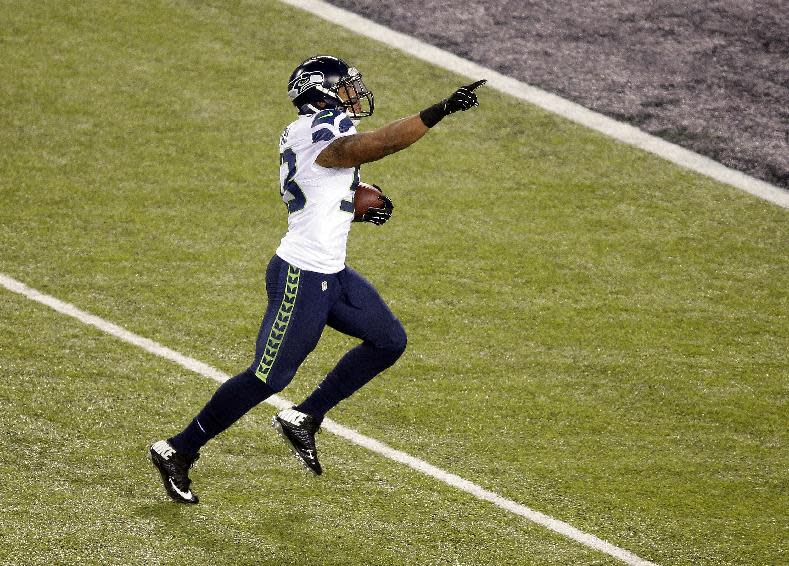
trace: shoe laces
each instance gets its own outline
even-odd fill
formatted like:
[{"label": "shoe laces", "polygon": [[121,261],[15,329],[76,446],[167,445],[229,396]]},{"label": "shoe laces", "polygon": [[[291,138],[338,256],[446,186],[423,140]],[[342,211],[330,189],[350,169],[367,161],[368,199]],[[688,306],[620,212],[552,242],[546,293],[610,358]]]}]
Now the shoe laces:
[{"label": "shoe laces", "polygon": [[173,471],[172,475],[174,482],[178,485],[179,489],[188,490],[191,483],[191,480],[188,475],[189,470],[193,467],[200,456],[198,452],[194,457],[190,459],[185,456],[179,455],[175,456],[181,460]]}]

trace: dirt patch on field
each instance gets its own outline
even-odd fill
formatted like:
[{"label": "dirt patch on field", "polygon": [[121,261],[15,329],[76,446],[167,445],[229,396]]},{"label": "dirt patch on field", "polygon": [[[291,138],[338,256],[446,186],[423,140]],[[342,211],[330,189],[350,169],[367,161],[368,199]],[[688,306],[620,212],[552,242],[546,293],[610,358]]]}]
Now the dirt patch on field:
[{"label": "dirt patch on field", "polygon": [[776,185],[789,189],[789,3],[784,0],[699,2],[639,0],[624,3],[618,0],[560,3],[545,1],[475,0],[459,3],[431,0],[400,0],[394,4],[371,0],[329,0],[335,4],[464,57],[574,101],[586,107],[621,120]]}]

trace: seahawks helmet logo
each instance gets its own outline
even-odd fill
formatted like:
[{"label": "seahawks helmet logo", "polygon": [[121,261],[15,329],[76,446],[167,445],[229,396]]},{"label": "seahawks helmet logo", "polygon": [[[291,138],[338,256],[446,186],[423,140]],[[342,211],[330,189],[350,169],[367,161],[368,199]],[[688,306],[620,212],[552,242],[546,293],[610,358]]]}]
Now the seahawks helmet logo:
[{"label": "seahawks helmet logo", "polygon": [[288,95],[292,100],[307,90],[323,84],[324,76],[322,72],[307,72],[300,75],[291,81],[289,85]]}]

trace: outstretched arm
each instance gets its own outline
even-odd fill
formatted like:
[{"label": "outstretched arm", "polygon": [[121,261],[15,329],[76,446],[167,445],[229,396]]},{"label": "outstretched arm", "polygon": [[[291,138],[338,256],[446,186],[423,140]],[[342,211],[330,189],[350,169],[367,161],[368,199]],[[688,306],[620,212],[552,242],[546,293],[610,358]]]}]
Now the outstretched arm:
[{"label": "outstretched arm", "polygon": [[375,161],[406,148],[414,143],[426,134],[428,130],[440,121],[443,117],[458,111],[465,111],[479,104],[473,91],[487,81],[482,80],[460,88],[448,98],[424,110],[420,114],[397,120],[371,132],[360,133],[340,138],[334,141],[322,151],[316,160],[317,165],[329,168],[336,167],[340,168],[355,167],[365,163]]},{"label": "outstretched arm", "polygon": [[373,131],[356,134],[339,138],[334,141],[322,151],[316,160],[317,164],[323,167],[355,167],[365,163],[378,160],[386,156],[406,148],[422,137],[429,129],[422,121],[419,116],[415,115],[410,117],[397,120]]}]

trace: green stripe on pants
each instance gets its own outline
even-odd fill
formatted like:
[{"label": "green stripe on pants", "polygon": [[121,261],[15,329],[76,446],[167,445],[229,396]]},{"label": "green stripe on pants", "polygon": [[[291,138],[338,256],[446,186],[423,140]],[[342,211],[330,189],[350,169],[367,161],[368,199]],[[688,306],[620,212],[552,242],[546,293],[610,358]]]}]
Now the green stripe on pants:
[{"label": "green stripe on pants", "polygon": [[300,276],[300,269],[289,265],[285,286],[285,292],[277,314],[266,342],[264,353],[254,374],[262,380],[266,380],[276,359],[293,313],[298,292]]}]

